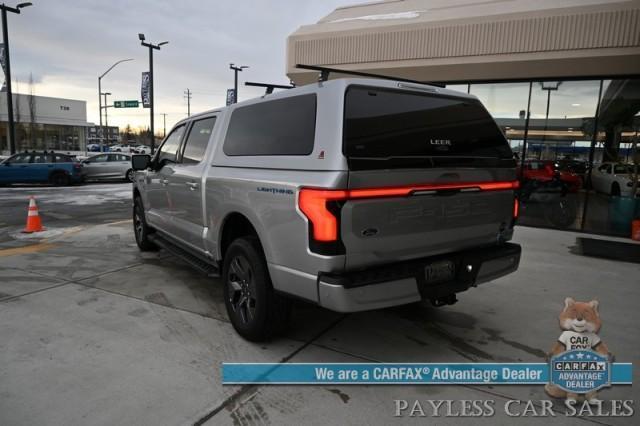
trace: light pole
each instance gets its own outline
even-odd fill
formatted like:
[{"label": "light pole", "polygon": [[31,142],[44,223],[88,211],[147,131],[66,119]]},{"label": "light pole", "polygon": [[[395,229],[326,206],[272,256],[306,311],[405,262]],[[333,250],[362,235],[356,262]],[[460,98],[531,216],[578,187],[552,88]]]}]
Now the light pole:
[{"label": "light pole", "polygon": [[[106,136],[107,144],[109,143],[109,139],[108,118],[108,105],[107,96],[109,96],[112,94],[109,92],[104,92],[100,94],[105,97],[104,98],[104,106],[102,107],[105,111],[104,116],[105,114],[105,118]],[[101,147],[101,153],[102,151],[102,145]],[[104,133],[103,135],[103,140],[104,138]]]},{"label": "light pole", "polygon": [[240,72],[244,69],[249,68],[248,66],[235,66],[232,62],[230,65],[230,69],[234,71],[234,102],[232,103],[237,103],[238,99],[238,72]]},{"label": "light pole", "polygon": [[99,106],[99,127],[101,135],[100,140],[100,152],[104,151],[103,150],[104,133],[104,129],[102,123],[102,100],[101,83],[101,79],[115,67],[122,62],[133,61],[133,59],[123,59],[116,62],[110,67],[101,75],[98,78],[98,84]]},{"label": "light pole", "polygon": [[16,153],[15,126],[13,112],[13,104],[11,82],[9,43],[7,21],[7,11],[18,14],[22,13],[19,9],[33,5],[29,2],[22,3],[19,3],[15,8],[7,6],[4,3],[0,5],[2,16],[3,35],[4,47],[4,61],[6,86],[7,106],[9,129],[9,150],[12,155]]},{"label": "light pole", "polygon": [[548,123],[550,106],[550,99],[551,91],[556,91],[559,87],[562,82],[558,81],[550,81],[548,82],[540,82],[541,89],[547,91],[547,96],[546,113],[544,129],[542,140],[542,143],[540,149],[539,160],[542,156],[542,151],[543,147],[546,142],[546,135],[548,127]]},{"label": "light pole", "polygon": [[168,41],[164,41],[159,43],[155,45],[151,43],[146,43],[144,34],[140,33],[139,32],[138,36],[142,46],[147,47],[149,52],[149,94],[150,116],[151,150],[151,154],[153,154],[155,149],[154,122],[154,87],[153,80],[154,82],[153,73],[153,50],[160,50],[161,46],[168,44]]}]

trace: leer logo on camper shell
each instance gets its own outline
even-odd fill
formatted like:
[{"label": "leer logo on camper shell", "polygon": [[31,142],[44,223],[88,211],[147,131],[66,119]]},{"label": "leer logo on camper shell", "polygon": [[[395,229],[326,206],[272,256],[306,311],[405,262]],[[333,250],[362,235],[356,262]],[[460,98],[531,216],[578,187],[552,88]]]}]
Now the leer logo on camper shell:
[{"label": "leer logo on camper shell", "polygon": [[550,362],[550,379],[551,383],[568,392],[582,394],[610,386],[610,364],[607,357],[590,350],[572,350],[560,354],[552,358]]}]

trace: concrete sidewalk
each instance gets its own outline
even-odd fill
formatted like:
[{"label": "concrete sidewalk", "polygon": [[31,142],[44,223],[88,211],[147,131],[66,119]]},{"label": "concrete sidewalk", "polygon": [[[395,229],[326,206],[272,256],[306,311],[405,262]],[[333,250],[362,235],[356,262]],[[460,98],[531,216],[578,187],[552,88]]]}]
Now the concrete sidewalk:
[{"label": "concrete sidewalk", "polygon": [[[516,241],[523,245],[523,258],[519,272],[459,295],[459,304],[441,308],[418,305],[347,315],[341,315],[298,302],[288,336],[267,344],[252,344],[238,337],[226,319],[221,286],[161,252],[149,254],[137,251],[129,222],[90,226],[78,232],[59,237],[40,251],[6,252],[0,247],[0,425],[73,425],[134,424],[138,425],[223,424],[387,424],[397,421],[423,423],[434,419],[394,419],[394,399],[495,399],[498,407],[508,399],[547,399],[541,386],[225,386],[220,385],[220,362],[259,362],[463,362],[522,361],[541,362],[560,333],[556,320],[566,296],[581,300],[599,299],[604,326],[600,335],[622,363],[640,359],[638,313],[640,265],[585,257],[570,253],[578,234],[521,227],[516,230]],[[630,424],[630,418],[577,419],[560,416],[553,418],[529,418],[516,420],[526,424],[583,424],[587,421],[605,424]],[[498,408],[495,417],[482,419],[438,418],[438,424],[516,424]],[[600,394],[603,399],[637,399],[638,391],[629,386],[617,386]]]}]

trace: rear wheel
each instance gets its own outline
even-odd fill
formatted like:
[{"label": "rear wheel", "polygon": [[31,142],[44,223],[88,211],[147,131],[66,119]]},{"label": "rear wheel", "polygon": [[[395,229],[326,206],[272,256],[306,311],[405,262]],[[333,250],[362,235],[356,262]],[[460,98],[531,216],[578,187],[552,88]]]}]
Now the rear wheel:
[{"label": "rear wheel", "polygon": [[141,251],[155,251],[159,249],[153,242],[149,240],[149,235],[154,231],[147,225],[145,217],[144,210],[140,197],[136,196],[134,199],[133,216],[133,221],[136,243]]},{"label": "rear wheel", "polygon": [[49,181],[50,179],[50,183],[56,186],[65,186],[69,185],[70,180],[68,175],[66,173],[62,172],[56,172],[51,175]]},{"label": "rear wheel", "polygon": [[288,321],[291,308],[290,300],[276,293],[273,288],[264,256],[258,238],[251,236],[237,238],[230,245],[225,256],[223,264],[224,295],[228,316],[235,330],[243,337],[251,341],[265,341],[284,331]]}]

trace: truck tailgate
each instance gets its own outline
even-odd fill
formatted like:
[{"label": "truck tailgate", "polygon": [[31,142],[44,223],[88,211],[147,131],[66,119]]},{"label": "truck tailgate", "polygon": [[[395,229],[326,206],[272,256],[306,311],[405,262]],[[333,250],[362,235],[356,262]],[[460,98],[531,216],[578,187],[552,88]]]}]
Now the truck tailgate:
[{"label": "truck tailgate", "polygon": [[514,199],[514,190],[463,190],[415,191],[409,196],[350,200],[343,206],[341,213],[341,233],[346,252],[346,269],[359,268],[374,264],[389,263],[423,257],[485,245],[495,244],[502,232],[509,228],[513,219]]}]

